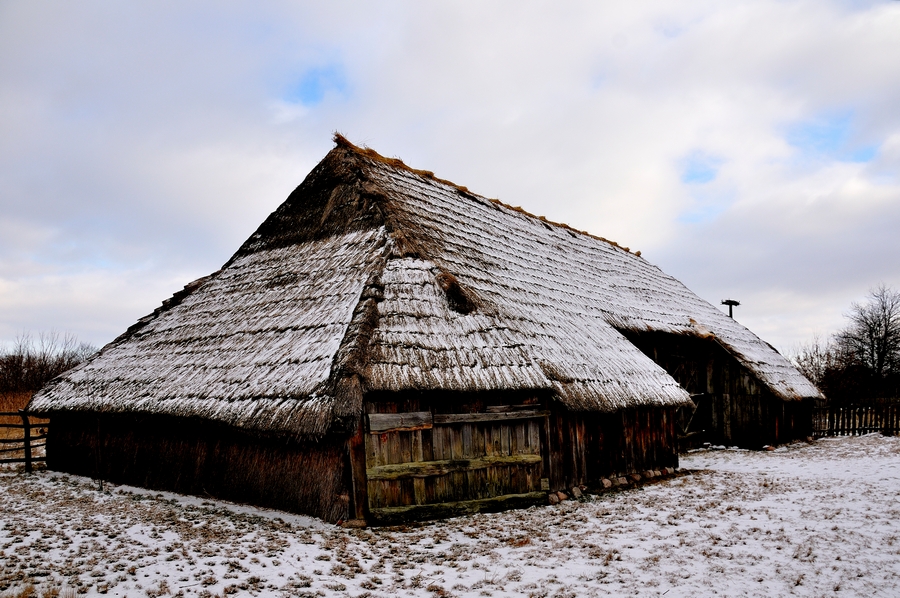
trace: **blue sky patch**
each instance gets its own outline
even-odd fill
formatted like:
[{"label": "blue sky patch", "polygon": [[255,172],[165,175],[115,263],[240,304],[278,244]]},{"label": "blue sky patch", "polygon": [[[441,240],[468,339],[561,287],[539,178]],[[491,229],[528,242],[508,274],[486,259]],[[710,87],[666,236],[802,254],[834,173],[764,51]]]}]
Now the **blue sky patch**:
[{"label": "blue sky patch", "polygon": [[853,111],[847,111],[839,113],[823,115],[813,119],[789,125],[785,132],[785,138],[788,143],[801,151],[806,156],[832,159],[845,162],[868,162],[874,158],[878,150],[878,145],[863,145],[854,142]]},{"label": "blue sky patch", "polygon": [[297,103],[309,106],[314,106],[321,103],[327,92],[332,91],[345,96],[348,88],[342,67],[338,65],[330,65],[325,67],[318,67],[306,71],[295,85],[285,94],[284,99],[291,103]]},{"label": "blue sky patch", "polygon": [[711,182],[717,177],[719,169],[724,161],[721,159],[698,151],[694,151],[681,161],[681,182],[688,184],[703,184]]},{"label": "blue sky patch", "polygon": [[712,221],[721,214],[726,211],[729,206],[725,204],[707,205],[698,206],[693,209],[687,211],[680,214],[677,219],[680,223],[691,224],[699,224]]}]

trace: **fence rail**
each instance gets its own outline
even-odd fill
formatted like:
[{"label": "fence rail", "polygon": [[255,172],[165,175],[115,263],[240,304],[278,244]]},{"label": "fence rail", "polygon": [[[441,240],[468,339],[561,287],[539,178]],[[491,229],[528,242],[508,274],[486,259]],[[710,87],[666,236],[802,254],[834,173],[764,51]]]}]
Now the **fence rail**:
[{"label": "fence rail", "polygon": [[[35,454],[35,450],[46,446],[47,430],[49,424],[44,420],[33,422],[33,416],[23,410],[16,412],[0,412],[0,430],[21,430],[21,435],[14,434],[9,438],[5,432],[0,437],[0,464],[9,463],[24,463],[27,472],[32,472],[34,462],[47,460],[45,455]],[[16,423],[8,423],[9,418],[17,419]],[[15,456],[9,457],[2,456],[11,453]],[[32,433],[37,430],[37,434]]]},{"label": "fence rail", "polygon": [[813,429],[815,437],[854,435],[860,435],[877,432],[887,435],[900,435],[900,405],[885,405],[883,406],[864,406],[826,407],[816,409],[813,414]]}]

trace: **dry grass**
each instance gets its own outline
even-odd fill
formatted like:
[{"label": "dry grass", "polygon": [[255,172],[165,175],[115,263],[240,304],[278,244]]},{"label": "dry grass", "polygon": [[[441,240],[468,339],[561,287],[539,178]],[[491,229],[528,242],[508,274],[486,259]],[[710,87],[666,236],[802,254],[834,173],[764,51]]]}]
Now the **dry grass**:
[{"label": "dry grass", "polygon": [[[0,396],[0,413],[14,413],[23,408],[27,404],[31,397],[31,393],[2,393]],[[18,428],[12,428],[0,427],[0,439],[13,439],[22,437],[22,430]],[[14,415],[9,416],[0,416],[0,425],[5,424],[21,424],[21,417]],[[9,453],[0,453],[0,458],[16,456]],[[7,448],[9,445],[5,445],[0,448]]]},{"label": "dry grass", "polygon": [[61,588],[54,585],[38,590],[33,584],[29,584],[19,590],[15,590],[6,593],[0,594],[0,598],[74,598],[78,595],[73,588]]},{"label": "dry grass", "polygon": [[31,398],[33,393],[29,392],[14,392],[10,393],[0,393],[0,412],[15,412],[25,407]]},{"label": "dry grass", "polygon": [[[0,413],[15,413],[27,405],[33,393],[29,392],[19,392],[17,393],[0,393]],[[22,428],[0,427],[0,436],[1,440],[20,439],[24,436]],[[18,425],[22,423],[21,417],[17,415],[0,416],[0,426],[4,424],[11,424]],[[24,450],[6,452],[0,452],[0,459],[19,458],[24,457]],[[35,426],[47,424],[50,420],[30,417],[29,421]],[[15,445],[5,444],[0,444],[0,449],[13,449]],[[32,436],[39,434],[38,429],[32,429]]]},{"label": "dry grass", "polygon": [[678,596],[825,596],[839,590],[840,596],[895,596],[900,578],[900,514],[895,500],[900,486],[900,439],[876,435],[794,444],[776,451],[697,451],[684,459],[695,471],[640,488],[542,507],[387,528],[345,529],[303,517],[194,498],[108,485],[101,492],[93,480],[51,473],[0,477],[0,598],[15,596],[33,584],[36,598],[52,588],[79,590],[79,595],[176,596],[199,598],[242,596],[356,596],[563,597],[607,595]]}]

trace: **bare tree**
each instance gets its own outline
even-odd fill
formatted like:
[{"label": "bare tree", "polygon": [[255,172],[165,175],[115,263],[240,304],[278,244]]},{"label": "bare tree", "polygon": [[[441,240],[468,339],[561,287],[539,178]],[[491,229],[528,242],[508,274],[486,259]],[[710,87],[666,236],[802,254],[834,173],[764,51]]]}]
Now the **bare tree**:
[{"label": "bare tree", "polygon": [[844,355],[858,364],[870,370],[877,378],[882,379],[887,375],[900,371],[900,292],[883,284],[870,291],[866,302],[852,304],[851,311],[847,316],[850,321],[850,325],[835,336],[837,346]]},{"label": "bare tree", "polygon": [[79,343],[73,335],[67,333],[61,337],[56,331],[40,333],[36,341],[27,333],[17,337],[13,350],[0,354],[0,392],[33,392],[39,389],[51,379],[80,363],[96,353],[97,349],[85,343]]},{"label": "bare tree", "polygon": [[817,333],[810,342],[799,345],[789,354],[789,359],[806,378],[821,389],[827,373],[838,366],[840,362],[840,353],[838,347],[830,339],[822,339]]}]

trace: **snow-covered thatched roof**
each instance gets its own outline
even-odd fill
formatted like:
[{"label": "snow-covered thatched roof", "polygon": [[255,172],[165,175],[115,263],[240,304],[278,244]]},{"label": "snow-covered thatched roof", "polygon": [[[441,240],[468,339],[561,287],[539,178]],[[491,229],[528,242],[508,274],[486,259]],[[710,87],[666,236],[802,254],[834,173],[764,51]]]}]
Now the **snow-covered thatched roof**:
[{"label": "snow-covered thatched roof", "polygon": [[610,411],[633,406],[687,405],[689,395],[662,369],[627,340],[621,331],[661,331],[715,339],[777,396],[786,399],[820,396],[817,390],[768,344],[648,262],[611,242],[533,216],[353,145],[336,135],[337,145],[220,270],[186,287],[107,346],[96,357],[52,382],[33,398],[33,411],[141,412],[211,419],[246,429],[309,436],[323,435],[336,421],[351,421],[361,413],[364,392],[441,389],[462,391],[527,390],[549,392],[573,411]]}]

